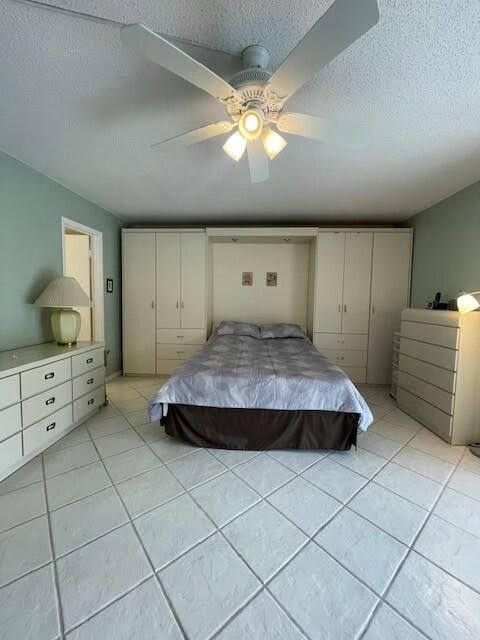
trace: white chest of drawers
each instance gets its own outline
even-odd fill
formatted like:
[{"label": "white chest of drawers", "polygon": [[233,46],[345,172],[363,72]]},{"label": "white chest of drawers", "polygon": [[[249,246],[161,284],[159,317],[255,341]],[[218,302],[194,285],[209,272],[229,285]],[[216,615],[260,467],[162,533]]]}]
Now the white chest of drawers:
[{"label": "white chest of drawers", "polygon": [[424,424],[431,430],[451,444],[462,445],[480,441],[480,313],[471,313],[463,315],[458,312],[415,309],[404,309],[401,316],[400,348],[399,352],[397,401],[401,409]]},{"label": "white chest of drawers", "polygon": [[105,400],[104,347],[102,343],[83,342],[71,347],[65,347],[50,343],[0,353],[0,480],[27,462],[98,410]]}]

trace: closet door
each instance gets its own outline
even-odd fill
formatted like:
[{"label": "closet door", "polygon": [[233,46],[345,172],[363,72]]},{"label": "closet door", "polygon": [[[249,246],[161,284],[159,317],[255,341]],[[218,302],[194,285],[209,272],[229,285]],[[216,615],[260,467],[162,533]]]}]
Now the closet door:
[{"label": "closet door", "polygon": [[180,233],[156,233],[156,272],[157,328],[180,328],[180,323]]},{"label": "closet door", "polygon": [[205,297],[206,275],[206,242],[204,233],[181,233],[181,327],[186,329],[205,328]]},{"label": "closet door", "polygon": [[389,384],[391,381],[393,333],[400,328],[400,312],[408,306],[411,252],[411,233],[374,233],[373,252],[371,306],[367,382],[373,384]]},{"label": "closet door", "polygon": [[123,233],[123,240],[123,367],[124,373],[137,374],[154,374],[156,370],[156,364],[155,345],[156,341],[155,312],[155,233]]},{"label": "closet door", "polygon": [[341,333],[343,294],[343,284],[345,241],[345,233],[339,232],[330,232],[328,233],[319,233],[317,239],[316,286],[315,319],[314,326],[315,332],[336,333]]},{"label": "closet door", "polygon": [[347,233],[345,243],[345,261],[343,291],[342,333],[359,334],[367,334],[369,326],[372,249],[373,238],[371,233]]}]

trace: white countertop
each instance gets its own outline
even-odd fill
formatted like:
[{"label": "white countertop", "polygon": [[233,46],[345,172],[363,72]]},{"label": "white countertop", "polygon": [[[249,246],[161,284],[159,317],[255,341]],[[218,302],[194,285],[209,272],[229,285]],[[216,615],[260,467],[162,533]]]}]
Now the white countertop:
[{"label": "white countertop", "polygon": [[104,347],[104,342],[99,342],[81,341],[72,346],[59,345],[55,342],[51,342],[0,352],[0,378],[20,373],[35,366],[40,366],[63,358],[66,356],[75,355],[92,349],[98,347]]}]

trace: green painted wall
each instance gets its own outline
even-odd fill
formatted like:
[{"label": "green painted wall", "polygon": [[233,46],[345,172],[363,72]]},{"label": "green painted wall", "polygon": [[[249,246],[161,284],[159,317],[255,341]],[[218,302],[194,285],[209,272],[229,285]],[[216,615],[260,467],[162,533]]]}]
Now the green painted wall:
[{"label": "green painted wall", "polygon": [[436,291],[442,291],[442,301],[456,297],[460,290],[472,291],[480,289],[480,181],[443,201],[409,219],[405,225],[414,227],[414,242],[411,304],[415,307],[424,307],[426,299],[431,299]]},{"label": "green painted wall", "polygon": [[51,340],[48,310],[35,308],[31,304],[50,279],[62,274],[62,250],[61,217],[66,217],[103,232],[104,278],[110,277],[114,279],[114,293],[105,295],[105,334],[106,348],[111,350],[108,361],[108,373],[121,369],[121,232],[122,222],[114,216],[12,158],[0,152],[0,350],[7,350]]}]

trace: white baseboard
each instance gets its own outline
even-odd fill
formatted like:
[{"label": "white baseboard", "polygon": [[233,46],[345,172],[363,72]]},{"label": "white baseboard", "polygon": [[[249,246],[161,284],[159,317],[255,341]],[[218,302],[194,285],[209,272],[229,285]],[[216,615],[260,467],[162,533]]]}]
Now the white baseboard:
[{"label": "white baseboard", "polygon": [[106,377],[105,381],[108,382],[122,375],[122,371],[120,369],[112,374]]}]

